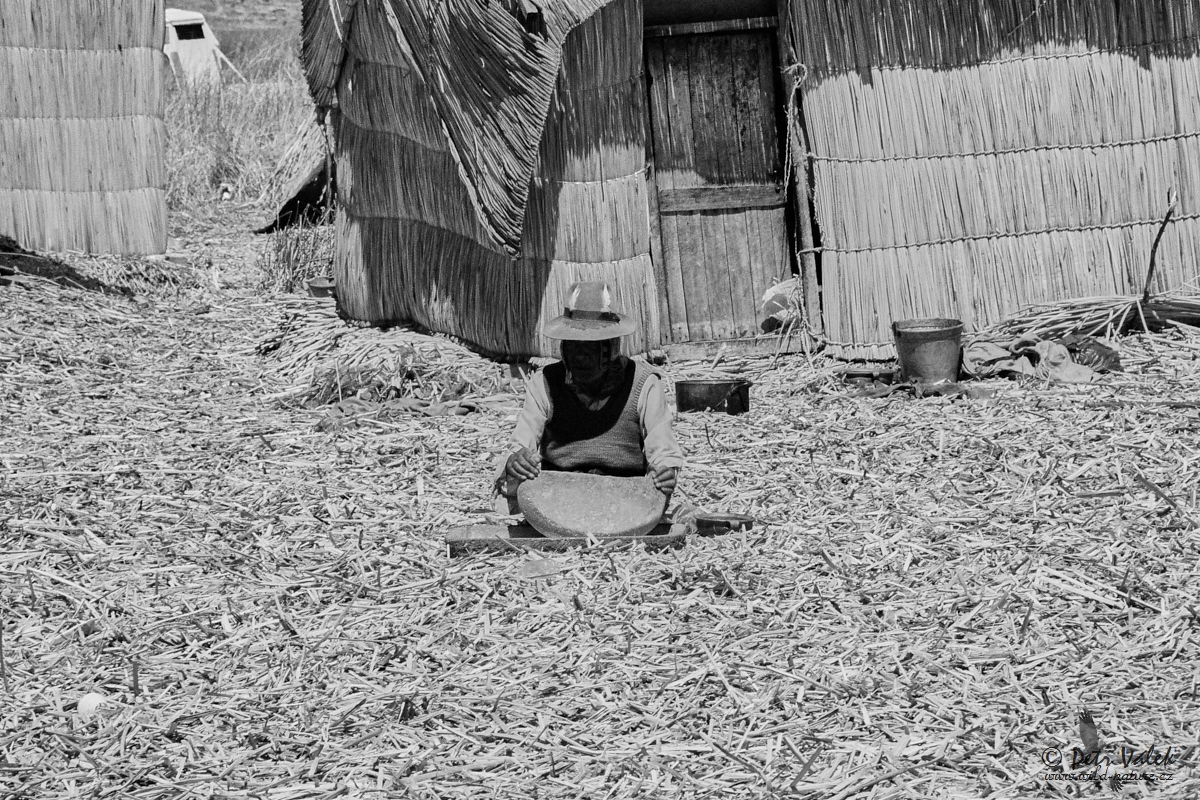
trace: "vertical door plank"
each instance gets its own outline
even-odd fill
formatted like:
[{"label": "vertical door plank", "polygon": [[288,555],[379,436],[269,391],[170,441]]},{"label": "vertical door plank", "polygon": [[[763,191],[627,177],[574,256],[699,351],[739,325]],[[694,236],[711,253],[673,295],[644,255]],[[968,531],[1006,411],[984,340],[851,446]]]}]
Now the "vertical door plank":
[{"label": "vertical door plank", "polygon": [[652,162],[650,208],[660,247],[654,256],[660,291],[665,297],[663,316],[669,342],[686,342],[689,338],[686,303],[680,264],[676,225],[672,216],[658,213],[657,190],[674,188],[674,171],[667,166],[674,163],[674,148],[669,98],[671,86],[667,70],[664,49],[665,39],[649,39],[644,41],[649,95],[648,111],[650,134],[647,139],[653,154],[647,158]]},{"label": "vertical door plank", "polygon": [[713,339],[713,314],[710,306],[704,231],[700,213],[678,213],[664,216],[672,217],[676,233],[687,315],[690,341]]},{"label": "vertical door plank", "polygon": [[731,37],[731,56],[730,67],[735,95],[730,105],[738,138],[738,148],[741,155],[739,166],[739,182],[754,183],[774,181],[774,177],[771,173],[771,160],[764,134],[763,118],[773,113],[769,102],[764,103],[761,90],[760,51],[766,44],[760,35],[744,34]]},{"label": "vertical door plank", "polygon": [[646,39],[645,45],[646,73],[649,93],[648,114],[650,121],[650,136],[655,166],[655,179],[660,189],[673,189],[673,184],[669,166],[673,160],[672,131],[669,101],[669,80],[665,63],[664,40],[658,39]]},{"label": "vertical door plank", "polygon": [[663,270],[667,276],[664,285],[666,291],[670,317],[669,321],[670,339],[675,342],[685,342],[691,339],[686,290],[681,261],[677,215],[665,214],[660,216],[663,247]]},{"label": "vertical door plank", "polygon": [[744,213],[743,217],[746,228],[751,278],[754,289],[753,302],[754,334],[762,333],[761,324],[763,317],[760,311],[762,295],[774,283],[773,276],[769,276],[768,265],[770,248],[763,242],[763,236],[761,232],[760,217],[770,209],[747,209]]},{"label": "vertical door plank", "polygon": [[783,165],[777,103],[777,72],[779,68],[779,61],[777,55],[777,44],[773,37],[763,36],[758,40],[758,84],[760,116],[759,123],[764,146],[762,151],[763,161],[768,171],[767,175],[776,182],[783,182]]},{"label": "vertical door plank", "polygon": [[689,59],[691,64],[692,112],[696,157],[696,169],[707,185],[738,183],[741,155],[738,151],[736,130],[730,105],[733,95],[731,67],[731,48],[728,35],[689,36]]},{"label": "vertical door plank", "polygon": [[[659,162],[660,171],[669,171],[670,188],[690,188],[700,184],[696,176],[692,102],[689,77],[690,67],[687,43],[665,38],[663,45],[665,79],[662,84],[666,93],[665,102],[666,116],[669,121],[669,135],[664,156]],[[656,149],[656,159],[661,157]]]},{"label": "vertical door plank", "polygon": [[736,338],[756,335],[755,302],[755,290],[753,276],[754,265],[751,260],[747,219],[750,209],[737,210],[724,213],[727,258],[724,271],[728,277],[732,304],[732,317],[734,325],[732,335]]},{"label": "vertical door plank", "polygon": [[[689,49],[693,127],[696,155],[696,170],[706,184],[725,184],[735,181],[737,163],[740,159],[736,146],[736,134],[729,105],[733,94],[729,36],[690,36]],[[734,316],[726,231],[723,212],[698,212],[707,261],[704,266],[713,339],[733,338],[736,327]]]},{"label": "vertical door plank", "polygon": [[[664,40],[664,59],[667,93],[667,113],[671,124],[670,155],[666,167],[670,172],[669,179],[671,188],[690,188],[703,184],[696,169],[695,129],[691,77],[693,69],[687,38]],[[709,339],[713,336],[705,266],[705,252],[701,226],[697,214],[684,212],[664,215],[671,218],[676,241],[689,340]]]},{"label": "vertical door plank", "polygon": [[766,260],[763,265],[763,273],[787,278],[791,276],[785,213],[783,207],[774,209],[762,209],[760,217],[760,234],[765,247]]},{"label": "vertical door plank", "polygon": [[[766,43],[762,33],[755,33],[730,36],[730,54],[729,69],[732,95],[729,106],[732,112],[738,151],[738,182],[768,184],[778,182],[772,173],[769,146],[764,137],[763,118],[773,113],[769,100],[765,103],[761,90],[760,57]],[[740,336],[753,336],[760,332],[758,313],[759,298],[766,287],[757,273],[762,271],[766,254],[762,245],[758,223],[759,209],[744,209],[730,212],[728,218],[731,292]]]},{"label": "vertical door plank", "polygon": [[704,245],[705,261],[702,272],[708,297],[709,318],[711,322],[712,339],[733,339],[735,326],[730,288],[728,260],[725,225],[726,212],[716,211],[702,211],[695,214],[699,221]]}]

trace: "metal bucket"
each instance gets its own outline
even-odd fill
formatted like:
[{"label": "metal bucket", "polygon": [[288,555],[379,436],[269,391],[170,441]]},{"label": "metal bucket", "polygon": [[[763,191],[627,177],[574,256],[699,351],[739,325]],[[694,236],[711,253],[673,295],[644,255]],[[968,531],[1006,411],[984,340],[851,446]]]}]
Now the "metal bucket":
[{"label": "metal bucket", "polygon": [[743,414],[749,410],[749,391],[752,381],[741,379],[710,379],[698,380],[675,381],[675,386],[678,412],[706,411],[724,411],[731,415]]},{"label": "metal bucket", "polygon": [[901,372],[907,381],[914,383],[931,384],[957,381],[961,359],[961,341],[963,326],[961,320],[945,318],[933,318],[898,321],[892,323],[895,345]]}]

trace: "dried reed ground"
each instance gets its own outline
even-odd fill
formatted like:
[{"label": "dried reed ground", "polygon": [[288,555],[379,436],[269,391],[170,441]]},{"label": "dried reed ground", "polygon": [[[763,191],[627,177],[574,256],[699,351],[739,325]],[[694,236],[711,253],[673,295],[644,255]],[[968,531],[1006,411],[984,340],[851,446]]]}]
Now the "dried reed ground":
[{"label": "dried reed ground", "polygon": [[[750,534],[694,541],[675,553],[601,549],[557,555],[547,564],[517,553],[448,559],[440,538],[448,526],[484,520],[490,470],[517,408],[433,418],[403,415],[318,433],[324,411],[282,407],[278,358],[253,354],[278,324],[277,298],[255,290],[253,243],[217,238],[190,245],[198,259],[171,285],[130,277],[134,300],[32,282],[0,290],[0,387],[4,417],[0,437],[0,608],[4,658],[0,726],[0,797],[504,797],[1033,797],[1093,794],[1092,785],[1045,781],[1042,750],[1080,746],[1075,713],[1090,708],[1107,743],[1189,750],[1169,781],[1126,786],[1128,796],[1186,798],[1200,794],[1191,748],[1197,743],[1197,437],[1200,409],[1162,404],[1197,397],[1200,338],[1144,336],[1121,343],[1131,372],[1090,388],[993,383],[993,400],[854,399],[822,359],[745,363],[757,382],[747,416],[681,415],[675,424],[689,461],[679,494],[714,510],[749,511],[763,522]],[[136,266],[90,259],[78,268],[117,283]],[[89,690],[109,696],[93,718],[81,718],[74,703]],[[463,369],[499,369],[439,344]]]}]

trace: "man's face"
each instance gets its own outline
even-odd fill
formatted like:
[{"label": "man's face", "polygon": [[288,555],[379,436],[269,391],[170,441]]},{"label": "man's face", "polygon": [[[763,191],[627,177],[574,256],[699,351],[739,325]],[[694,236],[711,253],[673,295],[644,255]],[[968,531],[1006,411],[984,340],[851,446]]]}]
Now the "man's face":
[{"label": "man's face", "polygon": [[602,379],[612,358],[614,350],[610,341],[568,341],[563,341],[562,348],[563,359],[574,380],[585,385],[596,382]]}]

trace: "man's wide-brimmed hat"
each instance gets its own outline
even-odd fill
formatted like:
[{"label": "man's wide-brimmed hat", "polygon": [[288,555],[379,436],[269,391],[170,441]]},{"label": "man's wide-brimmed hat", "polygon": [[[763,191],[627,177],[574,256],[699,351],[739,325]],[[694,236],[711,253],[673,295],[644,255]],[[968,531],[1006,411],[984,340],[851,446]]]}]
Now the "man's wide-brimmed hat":
[{"label": "man's wide-brimmed hat", "polygon": [[611,292],[608,285],[602,282],[577,282],[570,287],[564,314],[544,324],[543,333],[548,338],[579,341],[599,341],[629,335],[636,331],[637,323],[626,315],[619,313],[612,308]]}]

